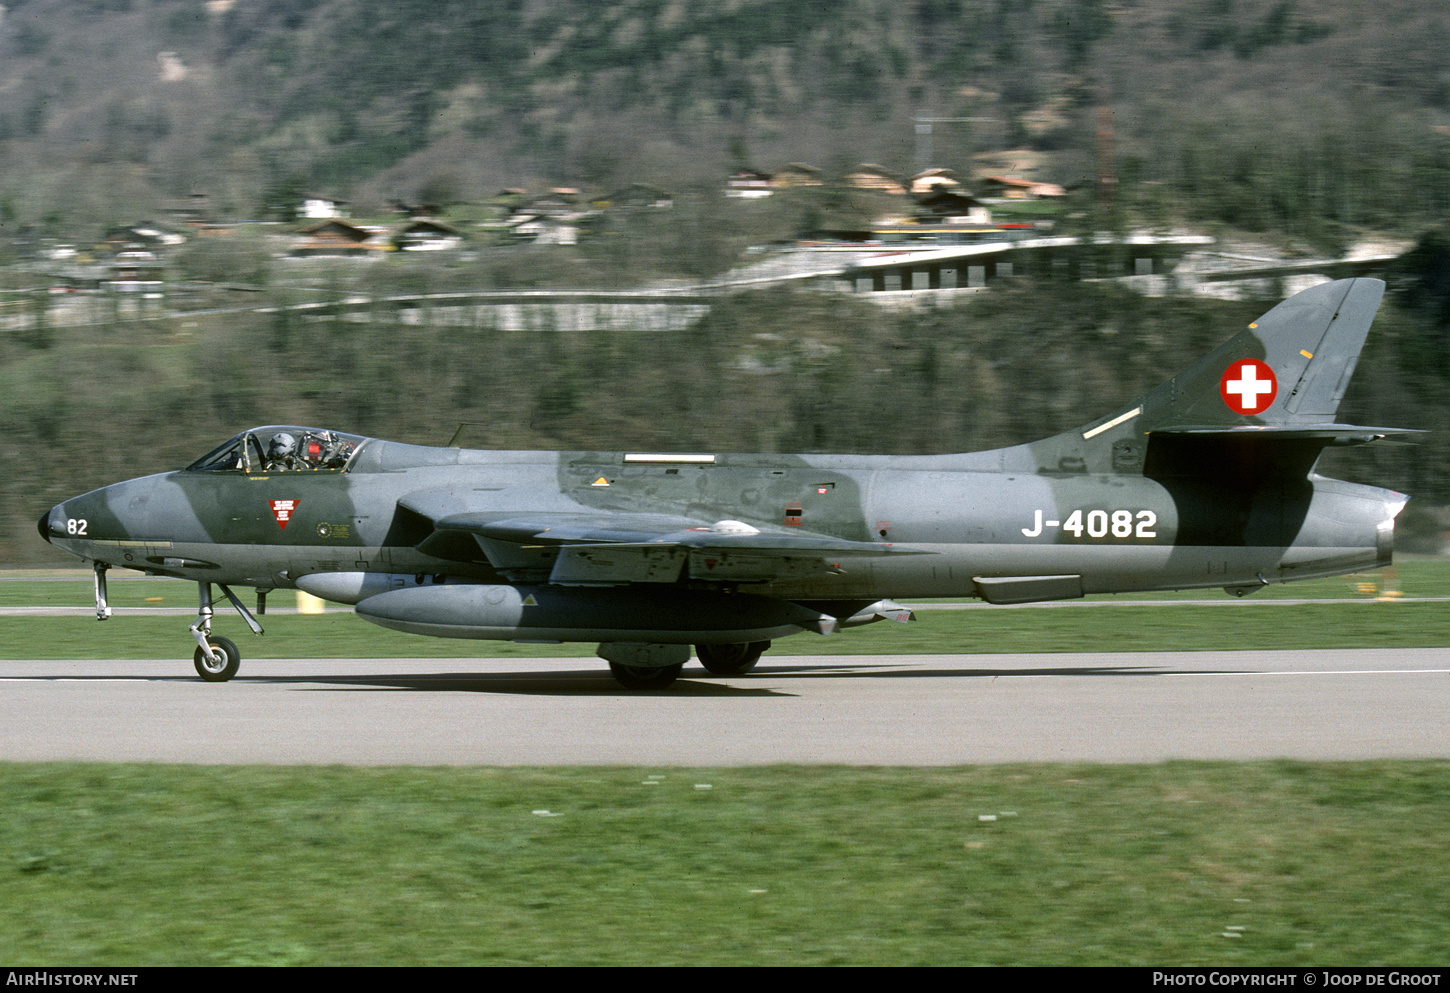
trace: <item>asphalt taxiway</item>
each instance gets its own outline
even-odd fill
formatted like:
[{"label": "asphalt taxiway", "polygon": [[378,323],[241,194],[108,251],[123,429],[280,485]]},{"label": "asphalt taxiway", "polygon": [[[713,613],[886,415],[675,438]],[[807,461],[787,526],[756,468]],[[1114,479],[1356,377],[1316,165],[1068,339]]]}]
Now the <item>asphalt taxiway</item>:
[{"label": "asphalt taxiway", "polygon": [[1424,649],[798,657],[768,654],[754,673],[738,678],[712,677],[692,662],[675,685],[663,693],[623,691],[595,659],[508,659],[246,660],[235,681],[207,684],[194,675],[189,661],[0,661],[0,761],[78,760],[217,764],[492,765],[608,764],[698,766],[783,763],[923,766],[1015,762],[1150,762],[1175,759],[1289,759],[1450,758],[1450,648]]}]

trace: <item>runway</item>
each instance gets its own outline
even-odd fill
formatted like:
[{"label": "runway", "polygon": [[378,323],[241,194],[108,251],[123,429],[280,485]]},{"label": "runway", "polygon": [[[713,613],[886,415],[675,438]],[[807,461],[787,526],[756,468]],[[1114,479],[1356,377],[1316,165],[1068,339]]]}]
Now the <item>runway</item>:
[{"label": "runway", "polygon": [[624,691],[591,659],[245,660],[239,677],[227,684],[204,684],[186,661],[0,661],[0,761],[78,760],[221,764],[738,766],[783,763],[926,766],[1022,762],[1152,762],[1175,759],[1291,759],[1450,758],[1450,648],[1380,650],[798,657],[769,655],[746,677],[714,678],[692,663],[675,686],[661,694]]}]

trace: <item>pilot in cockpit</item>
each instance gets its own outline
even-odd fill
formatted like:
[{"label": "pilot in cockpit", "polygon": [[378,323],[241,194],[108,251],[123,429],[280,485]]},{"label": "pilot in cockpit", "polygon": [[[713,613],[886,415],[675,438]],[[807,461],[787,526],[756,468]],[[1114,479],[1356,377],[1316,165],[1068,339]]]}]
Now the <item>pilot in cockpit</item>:
[{"label": "pilot in cockpit", "polygon": [[278,432],[271,440],[268,447],[265,467],[266,471],[288,470],[297,468],[297,448],[296,439],[290,434],[283,432]]}]

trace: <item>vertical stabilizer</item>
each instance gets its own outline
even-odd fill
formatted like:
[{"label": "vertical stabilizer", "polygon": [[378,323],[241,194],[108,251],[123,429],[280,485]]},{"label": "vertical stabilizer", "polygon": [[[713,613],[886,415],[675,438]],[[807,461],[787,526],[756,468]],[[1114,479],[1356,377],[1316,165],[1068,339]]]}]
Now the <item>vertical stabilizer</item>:
[{"label": "vertical stabilizer", "polygon": [[[1380,279],[1356,278],[1320,284],[1283,301],[1211,353],[1131,404],[1078,429],[1031,446],[1039,464],[1061,471],[1128,472],[1144,470],[1152,437],[1160,438],[1159,455],[1167,436],[1245,434],[1272,435],[1280,440],[1297,439],[1293,457],[1283,461],[1289,472],[1308,468],[1326,444],[1359,442],[1396,432],[1392,429],[1358,428],[1333,423],[1386,287]],[[1255,461],[1262,468],[1279,457],[1267,452]]]},{"label": "vertical stabilizer", "polygon": [[1360,278],[1325,283],[1302,292],[1279,304],[1209,355],[1143,398],[1143,428],[1150,430],[1196,427],[1230,428],[1257,425],[1300,427],[1331,423],[1348,386],[1384,291],[1384,283],[1376,279]]}]

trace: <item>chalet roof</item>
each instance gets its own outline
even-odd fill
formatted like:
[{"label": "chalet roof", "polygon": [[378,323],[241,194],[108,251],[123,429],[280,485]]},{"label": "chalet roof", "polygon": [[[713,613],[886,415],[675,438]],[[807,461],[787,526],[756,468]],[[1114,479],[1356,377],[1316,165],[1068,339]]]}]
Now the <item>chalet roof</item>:
[{"label": "chalet roof", "polygon": [[1003,176],[984,176],[983,182],[995,184],[1009,187],[1024,188],[1030,188],[1035,182],[1018,177]]},{"label": "chalet roof", "polygon": [[952,170],[944,168],[932,168],[919,173],[911,179],[910,189],[913,194],[923,194],[938,190],[959,188],[961,184],[956,174]]},{"label": "chalet roof", "polygon": [[776,172],[772,178],[774,184],[781,187],[787,187],[797,185],[822,185],[823,170],[803,163],[790,163]]},{"label": "chalet roof", "polygon": [[423,234],[434,233],[442,235],[455,236],[461,235],[459,230],[437,219],[418,218],[398,229],[400,234]]},{"label": "chalet roof", "polygon": [[165,245],[172,246],[182,244],[187,240],[185,236],[156,223],[147,221],[143,221],[135,224],[117,226],[107,229],[103,236],[103,240],[110,244],[134,243],[149,246]]},{"label": "chalet roof", "polygon": [[905,193],[908,189],[899,176],[883,167],[872,163],[863,163],[854,167],[846,174],[845,179],[850,185],[865,189],[874,189],[892,193]]},{"label": "chalet roof", "polygon": [[1065,196],[1067,192],[1065,188],[1056,184],[1024,179],[1019,177],[1001,176],[987,176],[982,179],[982,183],[989,186],[998,186],[1008,190],[1014,190],[1030,196]]},{"label": "chalet roof", "polygon": [[946,206],[965,205],[982,205],[983,201],[961,190],[936,188],[916,197],[917,202],[927,206],[942,205]]},{"label": "chalet roof", "polygon": [[356,242],[363,242],[372,236],[372,232],[362,227],[337,218],[333,218],[298,230],[299,234],[309,235],[315,238],[339,238]]}]

